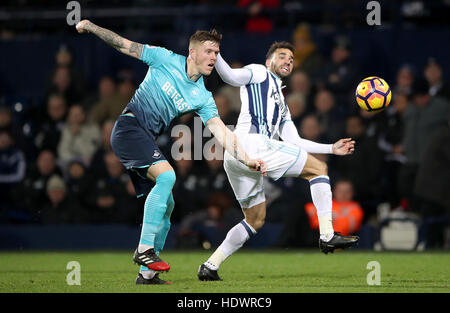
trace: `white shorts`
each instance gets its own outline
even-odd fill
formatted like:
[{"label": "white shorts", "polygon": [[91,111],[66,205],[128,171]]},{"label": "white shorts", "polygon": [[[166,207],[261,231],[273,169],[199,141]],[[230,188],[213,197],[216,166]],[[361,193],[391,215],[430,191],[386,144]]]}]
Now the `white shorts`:
[{"label": "white shorts", "polygon": [[[260,134],[245,134],[245,136],[240,135],[238,138],[240,143],[250,158],[263,160],[267,166],[267,176],[277,181],[280,177],[298,177],[302,171],[307,159],[307,153],[302,149],[292,144],[272,139]],[[265,201],[263,181],[263,177],[259,172],[253,171],[230,155],[226,150],[224,156],[224,168],[235,195],[242,208],[248,208]]]}]

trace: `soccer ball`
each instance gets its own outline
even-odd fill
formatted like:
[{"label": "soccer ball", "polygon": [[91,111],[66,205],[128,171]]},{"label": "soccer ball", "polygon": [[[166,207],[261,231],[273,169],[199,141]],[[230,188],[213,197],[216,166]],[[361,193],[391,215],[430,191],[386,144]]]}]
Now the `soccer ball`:
[{"label": "soccer ball", "polygon": [[390,88],[386,81],[381,78],[375,76],[371,76],[366,78],[361,81],[357,87],[355,95],[357,103],[363,110],[370,111],[380,111],[386,108],[389,104],[391,100],[392,93]]}]

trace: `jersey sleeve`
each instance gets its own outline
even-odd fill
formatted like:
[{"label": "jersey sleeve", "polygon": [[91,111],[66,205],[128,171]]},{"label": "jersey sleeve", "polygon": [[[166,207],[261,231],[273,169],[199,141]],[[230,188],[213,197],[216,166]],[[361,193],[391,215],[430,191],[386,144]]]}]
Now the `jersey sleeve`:
[{"label": "jersey sleeve", "polygon": [[201,118],[204,125],[206,126],[207,121],[212,118],[217,117],[219,117],[218,111],[214,100],[212,96],[210,96],[205,105],[201,106],[196,112],[200,117]]},{"label": "jersey sleeve", "polygon": [[263,82],[267,77],[267,71],[266,67],[260,64],[251,64],[244,67],[244,68],[248,69],[251,73],[251,77],[249,82],[248,83],[248,84],[259,83]]},{"label": "jersey sleeve", "polygon": [[165,48],[161,47],[153,46],[146,44],[143,47],[142,55],[141,56],[141,60],[150,66],[156,66],[163,63],[166,59],[173,55],[173,52]]}]

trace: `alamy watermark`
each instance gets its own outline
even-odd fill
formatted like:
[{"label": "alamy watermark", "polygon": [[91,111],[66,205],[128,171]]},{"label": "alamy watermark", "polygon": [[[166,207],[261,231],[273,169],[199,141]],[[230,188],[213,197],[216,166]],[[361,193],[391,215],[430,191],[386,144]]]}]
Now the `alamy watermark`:
[{"label": "alamy watermark", "polygon": [[374,286],[374,285],[378,286],[381,285],[381,266],[379,262],[375,261],[369,261],[366,267],[367,270],[372,270],[367,274],[366,281],[369,286]]},{"label": "alamy watermark", "polygon": [[66,17],[66,21],[69,26],[72,26],[77,24],[81,19],[81,6],[79,2],[77,1],[71,1],[67,3],[66,8],[68,10],[70,10]]},{"label": "alamy watermark", "polygon": [[75,261],[71,261],[67,263],[66,268],[66,269],[71,271],[66,275],[66,283],[69,285],[81,285],[81,267],[79,262]]},{"label": "alamy watermark", "polygon": [[381,25],[381,7],[379,2],[377,1],[369,1],[366,6],[366,9],[371,11],[367,14],[366,21],[369,26],[379,25],[377,26]]}]

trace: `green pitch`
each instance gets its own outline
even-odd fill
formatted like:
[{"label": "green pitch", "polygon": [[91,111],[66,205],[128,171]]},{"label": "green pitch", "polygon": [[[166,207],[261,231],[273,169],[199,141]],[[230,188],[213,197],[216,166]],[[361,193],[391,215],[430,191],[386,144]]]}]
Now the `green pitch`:
[{"label": "green pitch", "polygon": [[[348,250],[326,255],[318,251],[290,250],[276,251],[239,251],[224,263],[219,272],[224,281],[220,282],[199,282],[196,276],[198,266],[207,259],[212,251],[169,251],[161,253],[162,258],[170,264],[172,268],[169,273],[160,275],[163,279],[173,282],[173,285],[151,286],[137,286],[133,284],[139,267],[132,263],[132,251],[124,252],[16,252],[0,253],[0,292],[31,292],[35,293],[60,292],[82,292],[94,293],[105,292],[120,293],[124,292],[179,293],[250,293],[355,292],[450,292],[450,253],[440,252],[419,252],[403,253]],[[68,285],[66,279],[72,269],[65,269],[70,261],[77,261],[80,265],[80,285]],[[377,261],[380,266],[380,285],[368,285],[367,278],[374,268],[366,269],[369,261]]]}]

